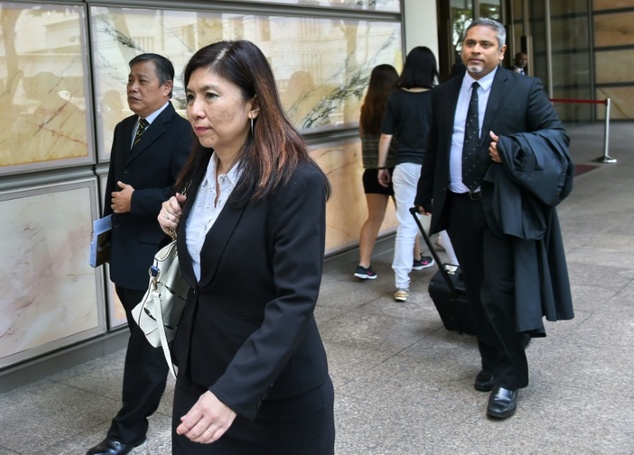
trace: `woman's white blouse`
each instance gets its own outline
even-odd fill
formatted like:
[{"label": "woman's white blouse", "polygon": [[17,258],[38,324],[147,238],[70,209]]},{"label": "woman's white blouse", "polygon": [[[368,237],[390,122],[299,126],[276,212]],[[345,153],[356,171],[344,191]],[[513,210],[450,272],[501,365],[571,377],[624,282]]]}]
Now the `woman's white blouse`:
[{"label": "woman's white blouse", "polygon": [[197,192],[195,201],[186,223],[186,231],[187,247],[192,260],[192,265],[197,281],[200,281],[200,253],[209,230],[215,222],[240,178],[239,163],[235,163],[227,174],[217,175],[218,184],[216,188],[217,157],[214,153],[209,162],[205,176]]}]

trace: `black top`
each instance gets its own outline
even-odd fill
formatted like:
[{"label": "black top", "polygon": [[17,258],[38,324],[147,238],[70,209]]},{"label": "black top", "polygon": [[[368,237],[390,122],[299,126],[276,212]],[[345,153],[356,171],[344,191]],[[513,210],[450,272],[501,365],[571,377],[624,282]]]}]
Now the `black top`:
[{"label": "black top", "polygon": [[412,92],[401,89],[397,89],[390,95],[384,117],[381,130],[383,134],[394,135],[398,140],[396,159],[396,164],[409,163],[422,164],[427,142],[429,127],[431,120],[431,91],[417,92]]}]

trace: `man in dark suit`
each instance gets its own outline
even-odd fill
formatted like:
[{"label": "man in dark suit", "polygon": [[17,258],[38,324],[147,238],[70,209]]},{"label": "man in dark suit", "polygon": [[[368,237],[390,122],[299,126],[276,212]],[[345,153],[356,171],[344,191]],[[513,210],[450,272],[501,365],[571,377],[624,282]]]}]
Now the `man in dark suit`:
[{"label": "man in dark suit", "polygon": [[110,274],[118,296],[125,309],[130,333],[124,368],[121,409],[113,419],[106,438],[98,445],[88,450],[87,455],[124,455],[145,441],[148,424],[148,418],[157,408],[166,385],[167,367],[162,350],[153,348],[134,321],[130,311],[141,301],[148,286],[148,269],[164,235],[156,219],[162,203],[174,194],[173,185],[189,154],[191,147],[192,131],[189,122],[180,116],[171,104],[174,70],[172,63],[164,57],[156,54],[143,54],[131,59],[127,87],[128,106],[135,114],[121,121],[115,128],[106,190],[104,215],[112,214]]},{"label": "man in dark suit", "polygon": [[[528,386],[528,365],[524,347],[531,336],[545,336],[541,316],[546,315],[549,320],[572,318],[572,304],[561,242],[543,243],[544,238],[561,240],[554,207],[534,201],[533,195],[514,181],[510,187],[522,198],[532,201],[548,228],[524,237],[507,233],[507,225],[498,219],[502,186],[494,186],[492,175],[513,179],[512,166],[522,167],[530,154],[525,150],[517,152],[518,159],[503,161],[509,154],[501,153],[516,135],[529,136],[528,142],[545,136],[562,147],[562,175],[569,175],[568,138],[538,79],[524,76],[501,67],[505,49],[506,32],[502,24],[489,19],[478,19],[469,24],[463,44],[462,59],[467,69],[464,77],[454,77],[434,89],[432,95],[432,122],[427,150],[414,203],[420,212],[432,215],[430,231],[435,233],[447,228],[462,268],[468,300],[471,304],[478,328],[477,338],[482,365],[473,385],[477,390],[490,392],[486,413],[491,417],[502,419],[515,414],[519,389]],[[545,271],[535,281],[519,271],[519,257],[530,257],[531,270]],[[537,290],[537,297],[529,302],[516,290],[528,288]],[[547,297],[560,310],[546,313],[542,306]],[[541,258],[559,258],[549,269],[542,268]],[[516,224],[535,221],[522,213],[512,220]],[[528,173],[537,167],[531,164],[530,169],[522,169]],[[537,148],[531,151],[536,155],[543,152]],[[545,251],[540,257],[535,251]]]},{"label": "man in dark suit", "polygon": [[527,68],[528,59],[528,55],[524,52],[515,53],[514,62],[511,68],[514,72],[520,73],[518,74],[528,75]]}]

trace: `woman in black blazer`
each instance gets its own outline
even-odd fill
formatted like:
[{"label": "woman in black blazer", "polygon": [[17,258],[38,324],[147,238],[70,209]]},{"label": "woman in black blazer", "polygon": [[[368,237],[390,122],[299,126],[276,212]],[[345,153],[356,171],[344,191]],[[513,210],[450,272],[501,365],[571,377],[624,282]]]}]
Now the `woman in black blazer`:
[{"label": "woman in black blazer", "polygon": [[320,287],[325,240],[325,204],[330,188],[326,177],[309,156],[305,142],[284,115],[271,69],[263,53],[249,41],[223,41],[204,47],[194,54],[184,69],[188,116],[198,140],[176,186],[182,191],[165,203],[158,219],[165,232],[177,231],[181,270],[191,289],[172,347],[179,370],[173,398],[173,454],[306,454],[323,455],[334,454],[333,386],[328,371],[326,354],[313,315]]}]

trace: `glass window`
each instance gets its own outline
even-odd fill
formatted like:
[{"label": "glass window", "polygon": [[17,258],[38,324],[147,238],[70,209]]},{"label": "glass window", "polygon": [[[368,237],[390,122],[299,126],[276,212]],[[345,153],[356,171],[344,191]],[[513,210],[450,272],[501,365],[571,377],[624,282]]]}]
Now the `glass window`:
[{"label": "glass window", "polygon": [[481,0],[479,3],[479,18],[486,18],[501,21],[501,9],[499,0],[495,1],[490,0],[486,1]]},{"label": "glass window", "polygon": [[1,11],[0,56],[4,64],[0,66],[0,162],[0,174],[86,163],[92,161],[92,148],[89,139],[90,112],[86,100],[88,90],[84,10],[82,6],[61,6],[3,2]]},{"label": "glass window", "polygon": [[190,56],[199,48],[211,42],[226,39],[248,39],[257,44],[268,58],[277,80],[282,102],[289,117],[295,126],[307,132],[323,129],[347,127],[357,124],[360,106],[372,67],[385,62],[400,69],[402,58],[401,26],[399,22],[385,22],[299,17],[289,17],[211,12],[92,7],[90,11],[93,31],[95,76],[98,105],[99,144],[100,157],[107,158],[114,125],[124,117],[131,114],[125,101],[125,87],[129,70],[128,61],[136,55],[145,52],[152,52],[164,55],[172,60],[177,73],[172,103],[181,115],[185,115],[185,99],[181,73]]},{"label": "glass window", "polygon": [[290,4],[304,6],[313,6],[342,8],[372,11],[400,12],[400,0],[237,0],[252,3],[271,3]]},{"label": "glass window", "polygon": [[452,0],[451,5],[452,40],[454,48],[458,54],[460,53],[466,29],[473,19],[473,0]]}]

